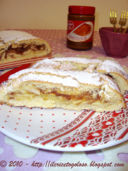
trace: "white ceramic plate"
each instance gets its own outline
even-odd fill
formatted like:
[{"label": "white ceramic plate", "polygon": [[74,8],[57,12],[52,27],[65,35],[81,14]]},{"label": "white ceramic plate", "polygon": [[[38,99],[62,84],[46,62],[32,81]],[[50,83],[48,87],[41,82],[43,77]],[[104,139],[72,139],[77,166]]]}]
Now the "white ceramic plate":
[{"label": "white ceramic plate", "polygon": [[[64,109],[48,109],[34,108],[16,107],[12,107],[5,105],[0,105],[0,131],[6,135],[20,142],[28,145],[42,149],[52,150],[59,151],[85,151],[101,149],[108,147],[113,146],[128,140],[128,109],[122,109],[119,111],[97,113],[93,111],[85,110],[80,112],[63,110]],[[126,93],[125,98],[128,106],[128,93]]]},{"label": "white ceramic plate", "polygon": [[[50,150],[61,151],[87,151],[101,149],[108,147],[113,146],[128,140],[128,91],[125,95],[125,100],[127,105],[127,109],[121,109],[120,111],[106,112],[101,113],[87,110],[84,110],[79,112],[60,109],[48,109],[34,108],[16,107],[12,107],[5,105],[0,105],[0,131],[6,135],[20,142],[37,148]],[[22,66],[9,71],[0,76],[0,83],[7,80],[9,75],[18,71],[25,68],[29,67],[29,63]]]}]

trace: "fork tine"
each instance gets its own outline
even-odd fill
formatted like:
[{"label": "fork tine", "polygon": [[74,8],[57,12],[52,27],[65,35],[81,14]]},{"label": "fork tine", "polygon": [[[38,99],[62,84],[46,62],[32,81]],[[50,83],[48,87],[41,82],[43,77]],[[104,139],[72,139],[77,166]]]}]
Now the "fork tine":
[{"label": "fork tine", "polygon": [[115,10],[114,17],[117,18],[117,12]]},{"label": "fork tine", "polygon": [[110,17],[114,17],[114,11],[112,10],[110,10]]},{"label": "fork tine", "polygon": [[124,11],[123,16],[126,20],[126,11]]},{"label": "fork tine", "polygon": [[120,20],[119,21],[120,29],[119,27],[119,32],[122,32],[123,30],[123,26],[125,26],[127,21],[127,15],[126,10],[123,10],[121,13]]},{"label": "fork tine", "polygon": [[111,10],[110,10],[110,17],[111,19],[113,15],[113,11]]},{"label": "fork tine", "polygon": [[110,9],[110,18],[112,15],[112,13]]},{"label": "fork tine", "polygon": [[[123,31],[123,33],[126,33],[128,29],[128,24]],[[128,12],[127,10],[126,17],[126,23],[128,19]]]},{"label": "fork tine", "polygon": [[114,17],[114,11],[112,11],[112,17]]},{"label": "fork tine", "polygon": [[126,18],[128,19],[128,12],[127,10]]},{"label": "fork tine", "polygon": [[124,14],[124,10],[123,12],[122,10],[120,19],[123,19]]}]

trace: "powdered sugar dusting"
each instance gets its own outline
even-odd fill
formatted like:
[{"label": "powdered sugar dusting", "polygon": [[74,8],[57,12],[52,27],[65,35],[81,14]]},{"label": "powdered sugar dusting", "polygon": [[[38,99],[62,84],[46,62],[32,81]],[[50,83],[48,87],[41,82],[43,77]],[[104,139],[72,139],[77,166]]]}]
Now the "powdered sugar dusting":
[{"label": "powdered sugar dusting", "polygon": [[[108,84],[108,88],[110,87],[119,91],[119,90],[116,84],[110,79],[106,76],[100,73],[93,73],[85,71],[86,70],[81,71],[63,70],[52,68],[53,67],[49,63],[50,67],[48,69],[47,65],[45,68],[45,65],[42,65],[38,68],[34,68],[35,66],[31,68],[23,70],[20,71],[10,76],[9,79],[14,79],[19,77],[19,79],[20,81],[35,80],[45,81],[55,83],[59,83],[65,86],[79,87],[80,85],[80,83],[87,84],[95,85],[97,86],[106,84],[107,86]],[[50,62],[50,60],[51,60],[51,63],[54,62],[53,59],[52,59],[48,60],[44,60],[46,63],[46,61]],[[42,60],[41,62],[39,62],[39,63],[43,62]],[[78,59],[77,59],[78,61],[80,60]],[[28,73],[27,74],[27,75],[24,74]],[[38,61],[37,63],[38,65]]]},{"label": "powdered sugar dusting", "polygon": [[101,63],[101,60],[97,59],[89,59],[85,58],[71,57],[58,57],[60,58],[46,59],[42,60],[38,62],[34,65],[33,64],[33,68],[35,68],[41,65],[42,64],[55,64],[53,65],[58,64],[58,62],[66,62],[64,61],[79,63],[85,64],[90,63]]},{"label": "powdered sugar dusting", "polygon": [[24,40],[35,39],[36,37],[26,32],[19,31],[13,30],[9,30],[7,31],[0,31],[0,35],[1,45],[5,43],[7,43],[12,42],[10,41],[16,42]]},{"label": "powdered sugar dusting", "polygon": [[[35,69],[33,68],[22,70],[10,76],[9,79],[14,79],[20,77],[22,74],[24,78],[26,77],[25,81],[33,79],[36,80],[40,80],[41,76],[40,78],[39,75],[42,74],[42,76],[43,76],[47,74],[47,79],[48,77],[47,81],[50,82],[55,82],[58,81],[51,78],[54,77],[55,77],[59,79],[61,77],[64,81],[65,77],[70,77],[75,80],[77,80],[77,82],[84,83],[99,85],[101,85],[100,77],[105,78],[103,79],[107,78],[101,74],[95,73],[90,73],[83,71],[66,71],[56,70],[49,68],[51,69],[44,67],[40,68],[42,69]],[[35,75],[31,74],[33,75],[30,74],[33,73],[35,73],[36,77],[34,78],[33,76]],[[71,86],[75,86],[73,83]],[[43,81],[43,77],[42,77],[42,81]],[[28,73],[27,74],[27,75],[24,74]]]},{"label": "powdered sugar dusting", "polygon": [[124,75],[126,79],[128,79],[128,75],[125,71],[121,65],[111,60],[107,60],[103,61],[102,65],[99,65],[98,69],[107,71],[108,72],[115,72],[120,73]]},{"label": "powdered sugar dusting", "polygon": [[38,74],[38,75],[34,73],[31,73],[26,76],[27,75],[25,75],[19,79],[20,81],[21,82],[31,80],[38,81],[38,80],[46,82],[50,82],[58,84],[63,84],[64,86],[68,86],[72,87],[72,83],[73,85],[73,87],[77,87],[79,86],[78,82],[71,77],[69,76],[65,77],[61,77],[53,75],[52,76],[47,74],[43,74],[42,76],[42,74]]},{"label": "powdered sugar dusting", "polygon": [[126,79],[128,79],[128,75],[120,64],[114,61],[110,60],[103,60],[105,61],[98,59],[90,59],[86,58],[72,57],[59,57],[57,58],[49,59],[45,59],[41,61],[39,61],[31,67],[34,68],[40,68],[44,66],[46,66],[50,67],[50,66],[54,67],[60,65],[60,69],[65,70],[69,70],[73,69],[74,66],[71,63],[71,62],[85,64],[87,65],[88,63],[88,66],[86,70],[86,71],[90,72],[94,72],[95,69],[95,72],[98,72],[98,70],[104,70],[108,72],[108,73],[111,72],[116,72],[120,74],[123,74],[124,75]]}]

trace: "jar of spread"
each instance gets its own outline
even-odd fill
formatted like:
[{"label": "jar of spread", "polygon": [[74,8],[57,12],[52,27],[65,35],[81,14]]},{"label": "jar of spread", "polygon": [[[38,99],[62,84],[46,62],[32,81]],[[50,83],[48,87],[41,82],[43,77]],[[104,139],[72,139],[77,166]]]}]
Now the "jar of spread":
[{"label": "jar of spread", "polygon": [[94,23],[95,18],[94,13],[95,15],[95,7],[89,6],[69,6],[68,22],[67,33],[67,47],[72,48],[70,49],[83,50],[88,50],[92,48],[93,42]]}]

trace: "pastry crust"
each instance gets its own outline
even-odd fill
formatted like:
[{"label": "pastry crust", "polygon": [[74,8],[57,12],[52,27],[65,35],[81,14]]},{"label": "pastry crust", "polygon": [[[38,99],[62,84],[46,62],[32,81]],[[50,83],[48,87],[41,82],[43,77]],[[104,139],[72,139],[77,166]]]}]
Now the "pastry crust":
[{"label": "pastry crust", "polygon": [[5,64],[3,63],[9,62],[32,58],[34,57],[38,57],[45,56],[51,53],[51,48],[49,44],[44,40],[32,35],[29,33],[22,31],[10,30],[6,30],[4,31],[0,31],[0,64]]},{"label": "pastry crust", "polygon": [[[128,89],[126,84],[126,87],[122,89],[118,80],[120,77],[127,81],[127,75],[123,68],[120,66],[125,76],[120,72],[118,71],[120,74],[119,78],[115,80],[118,75],[118,73],[115,78],[109,75],[108,71],[104,72],[99,71],[99,68],[106,62],[96,59],[88,59],[68,57],[63,57],[59,58],[45,59],[35,63],[29,68],[20,71],[10,76],[8,81],[3,83],[0,88],[0,103],[4,103],[15,106],[37,107],[50,108],[61,108],[71,110],[78,110],[87,109],[99,111],[107,111],[118,110],[126,107],[125,100],[124,102],[123,92]],[[114,64],[113,67],[114,70]]]},{"label": "pastry crust", "polygon": [[111,77],[118,85],[123,95],[125,91],[128,90],[128,75],[122,66],[116,62],[115,62],[111,60],[106,60],[102,62],[102,65],[100,65],[97,67],[97,71],[101,73],[105,74]]}]

